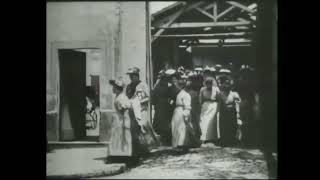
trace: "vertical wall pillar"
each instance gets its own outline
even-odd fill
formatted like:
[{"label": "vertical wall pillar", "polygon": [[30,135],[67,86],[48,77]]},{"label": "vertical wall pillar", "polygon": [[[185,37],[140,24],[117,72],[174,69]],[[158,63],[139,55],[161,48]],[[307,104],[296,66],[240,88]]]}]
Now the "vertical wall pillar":
[{"label": "vertical wall pillar", "polygon": [[116,35],[114,39],[115,43],[115,57],[114,55],[115,61],[115,77],[117,77],[121,76],[121,72],[123,71],[122,66],[123,68],[121,56],[121,52],[122,44],[121,46],[122,36],[122,17],[121,19],[122,13],[121,6],[121,2],[118,2],[117,13],[116,15],[118,16],[118,24]]}]

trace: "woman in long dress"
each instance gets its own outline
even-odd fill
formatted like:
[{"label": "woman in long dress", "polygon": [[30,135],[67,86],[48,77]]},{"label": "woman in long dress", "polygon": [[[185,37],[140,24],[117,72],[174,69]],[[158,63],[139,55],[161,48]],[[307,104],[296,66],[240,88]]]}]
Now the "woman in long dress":
[{"label": "woman in long dress", "polygon": [[177,85],[180,90],[177,96],[175,104],[175,107],[171,123],[172,129],[172,146],[179,149],[183,152],[187,152],[189,148],[194,147],[196,144],[196,139],[192,126],[190,110],[191,112],[191,97],[184,89],[184,88],[186,84],[185,80],[178,80],[178,81]]},{"label": "woman in long dress", "polygon": [[142,131],[142,137],[141,134],[138,136],[140,147],[143,146],[148,149],[153,148],[158,146],[159,144],[152,126],[149,115],[148,110],[148,103],[150,99],[150,95],[148,85],[140,80],[139,72],[140,72],[139,68],[133,67],[135,68],[128,69],[130,70],[126,73],[129,75],[131,82],[127,87],[126,89],[126,93],[131,102],[132,106],[132,110],[129,111],[130,115],[134,116],[137,121],[133,124],[133,129],[138,131],[140,129],[141,133]]},{"label": "woman in long dress", "polygon": [[170,121],[172,117],[170,115],[168,112],[170,111],[170,105],[168,101],[169,96],[168,95],[169,91],[167,78],[164,75],[160,77],[160,81],[159,82],[152,92],[152,104],[153,104],[155,108],[155,112],[153,120],[153,127],[156,133],[160,135],[160,137],[162,145],[170,145],[171,143]]},{"label": "woman in long dress", "polygon": [[176,99],[178,94],[180,90],[177,85],[179,76],[177,72],[176,71],[172,69],[168,69],[165,73],[165,74],[168,79],[168,95],[169,111],[168,109],[167,115],[169,118],[169,126],[167,138],[171,140],[169,142],[167,145],[171,146],[172,144],[172,127],[171,122],[174,112]]},{"label": "woman in long dress", "polygon": [[230,79],[226,76],[222,76],[219,83],[220,85],[220,92],[218,96],[218,97],[220,104],[219,118],[221,141],[220,141],[222,146],[232,146],[236,144],[237,140],[237,132],[238,128],[242,125],[242,121],[240,119],[240,104],[241,100],[239,94],[236,92],[231,90],[231,84]]},{"label": "woman in long dress", "polygon": [[116,96],[114,103],[115,112],[112,116],[112,120],[111,137],[109,146],[109,150],[108,161],[113,162],[124,161],[129,162],[134,155],[133,150],[134,149],[132,139],[132,134],[131,127],[132,119],[129,114],[129,109],[132,107],[128,98],[123,92],[124,84],[122,80],[109,80],[110,83],[113,87],[113,92]]},{"label": "woman in long dress", "polygon": [[196,136],[197,139],[200,140],[201,132],[200,126],[199,124],[200,120],[200,116],[201,108],[199,101],[199,93],[196,89],[194,81],[194,74],[192,73],[191,72],[188,76],[187,82],[185,90],[190,94],[191,98],[191,117],[192,123]]},{"label": "woman in long dress", "polygon": [[219,92],[219,88],[213,85],[214,78],[207,78],[205,81],[205,87],[204,87],[200,90],[199,99],[201,105],[200,122],[201,132],[201,136],[200,140],[204,143],[211,142],[216,142],[219,138],[219,129],[218,122],[217,118],[218,118],[217,114],[218,114],[219,105],[217,99],[217,95]]},{"label": "woman in long dress", "polygon": [[243,130],[243,144],[247,147],[253,147],[257,145],[258,134],[257,131],[257,123],[255,115],[255,109],[257,106],[257,100],[256,102],[257,93],[254,78],[254,74],[250,69],[246,68],[242,68],[239,74],[239,78],[237,82],[237,91],[239,94],[241,98],[241,104],[240,108],[241,118],[243,122],[242,128]]}]

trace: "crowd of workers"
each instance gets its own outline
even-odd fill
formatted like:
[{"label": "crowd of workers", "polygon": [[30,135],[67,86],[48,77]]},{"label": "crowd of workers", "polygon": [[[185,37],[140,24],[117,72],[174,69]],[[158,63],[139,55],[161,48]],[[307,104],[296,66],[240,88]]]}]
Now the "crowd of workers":
[{"label": "crowd of workers", "polygon": [[[114,106],[116,111],[113,115],[111,138],[109,148],[108,160],[111,161],[122,159],[129,159],[133,161],[148,153],[151,147],[160,146],[171,146],[179,152],[188,152],[189,148],[204,146],[209,143],[213,143],[218,146],[232,146],[236,145],[240,142],[253,143],[254,136],[252,132],[254,125],[254,120],[258,113],[257,96],[255,92],[254,82],[252,77],[254,72],[252,68],[246,65],[241,66],[240,70],[233,72],[229,69],[218,64],[212,67],[197,67],[193,69],[186,69],[181,66],[176,69],[164,69],[159,72],[157,81],[151,91],[149,91],[149,86],[140,80],[139,73],[139,68],[130,68],[127,73],[130,77],[131,83],[126,86],[122,78],[109,81],[113,87],[113,91],[116,95]],[[154,112],[153,119],[150,120],[148,105],[150,99]]]}]

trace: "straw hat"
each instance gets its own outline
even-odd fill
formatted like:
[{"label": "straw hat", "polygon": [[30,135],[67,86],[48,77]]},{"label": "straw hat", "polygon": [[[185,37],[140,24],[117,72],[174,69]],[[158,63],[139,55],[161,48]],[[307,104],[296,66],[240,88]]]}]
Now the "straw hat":
[{"label": "straw hat", "polygon": [[127,73],[125,74],[139,74],[140,70],[139,68],[135,67],[131,68],[129,68]]},{"label": "straw hat", "polygon": [[122,89],[125,85],[125,84],[122,78],[120,77],[117,79],[113,80],[109,80],[109,84],[113,85],[114,86],[122,87]]}]

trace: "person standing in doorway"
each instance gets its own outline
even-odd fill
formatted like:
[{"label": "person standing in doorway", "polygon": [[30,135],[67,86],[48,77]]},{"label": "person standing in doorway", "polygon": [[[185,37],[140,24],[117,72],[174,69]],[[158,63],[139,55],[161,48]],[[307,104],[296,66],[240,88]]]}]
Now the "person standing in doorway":
[{"label": "person standing in doorway", "polygon": [[136,67],[134,67],[129,69],[127,73],[129,75],[131,82],[127,87],[126,90],[126,94],[127,96],[130,100],[132,104],[132,109],[131,113],[133,113],[138,123],[138,125],[143,133],[144,136],[143,141],[145,142],[138,141],[148,146],[149,147],[154,147],[158,145],[158,142],[155,135],[148,113],[148,104],[150,95],[148,85],[140,80],[140,76],[139,75],[140,69]]}]

